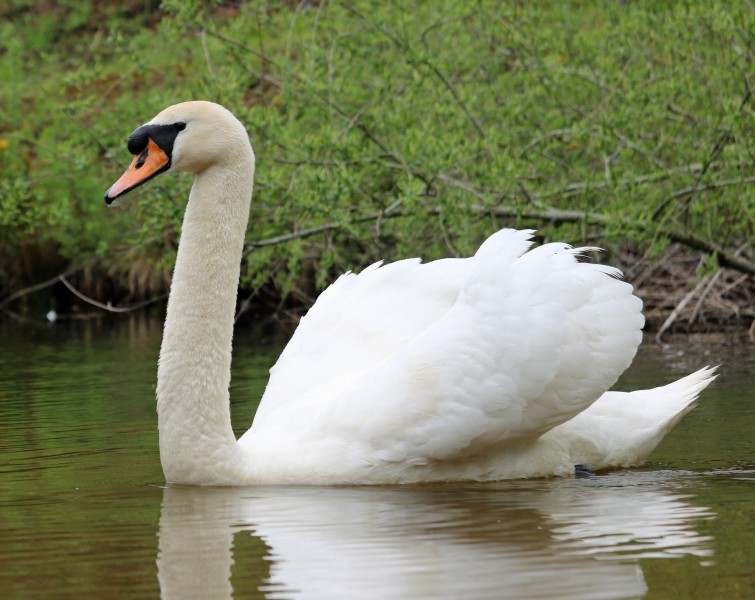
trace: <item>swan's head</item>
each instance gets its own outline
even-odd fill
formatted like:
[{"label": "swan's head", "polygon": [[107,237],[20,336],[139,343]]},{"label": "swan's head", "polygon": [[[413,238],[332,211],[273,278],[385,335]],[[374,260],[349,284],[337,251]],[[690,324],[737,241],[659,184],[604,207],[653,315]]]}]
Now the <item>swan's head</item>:
[{"label": "swan's head", "polygon": [[253,155],[246,130],[230,111],[215,103],[203,101],[192,101],[173,105],[162,111],[150,121],[135,130],[128,139],[128,149],[135,157],[125,173],[105,192],[105,201],[109,205],[117,198],[162,173],[173,170],[200,173],[213,165],[237,162],[242,154],[253,159]]}]

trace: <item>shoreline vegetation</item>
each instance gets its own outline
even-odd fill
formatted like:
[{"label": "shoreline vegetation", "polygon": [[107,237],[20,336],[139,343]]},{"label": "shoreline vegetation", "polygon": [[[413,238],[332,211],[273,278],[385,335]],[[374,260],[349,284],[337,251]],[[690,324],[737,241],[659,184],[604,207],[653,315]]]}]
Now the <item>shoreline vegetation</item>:
[{"label": "shoreline vegetation", "polygon": [[617,265],[645,303],[647,331],[658,337],[681,332],[746,332],[755,340],[755,6],[752,2],[482,2],[385,3],[161,1],[101,2],[10,0],[0,11],[0,308],[7,317],[40,321],[51,308],[62,316],[155,309],[166,299],[190,177],[161,177],[114,209],[106,210],[101,195],[131,160],[124,143],[132,130],[170,103],[201,98],[226,104],[247,126],[257,155],[256,183],[238,301],[239,320],[258,314],[290,326],[342,271],[362,269],[374,261],[471,255],[486,236],[502,227],[537,228],[539,242],[557,241],[606,249],[588,258]]}]

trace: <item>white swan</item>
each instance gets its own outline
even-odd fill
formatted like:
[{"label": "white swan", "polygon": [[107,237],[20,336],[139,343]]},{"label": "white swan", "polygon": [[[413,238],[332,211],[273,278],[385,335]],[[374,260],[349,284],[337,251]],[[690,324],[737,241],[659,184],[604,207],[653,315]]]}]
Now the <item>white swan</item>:
[{"label": "white swan", "polygon": [[105,193],[107,204],[164,170],[190,171],[196,175],[185,213],[159,359],[157,397],[160,456],[167,482],[203,485],[241,485],[261,483],[371,484],[455,480],[487,480],[569,474],[579,462],[597,469],[639,464],[714,378],[712,369],[703,369],[668,386],[647,391],[605,393],[632,361],[641,338],[641,303],[612,267],[577,262],[579,251],[562,244],[549,244],[529,250],[531,231],[502,230],[490,237],[473,257],[421,263],[415,258],[344,275],[321,295],[278,360],[250,430],[237,441],[231,430],[229,388],[234,311],[255,163],[245,127],[226,109],[210,102],[188,102],[169,107],[130,135],[127,148],[136,156],[125,174]]}]

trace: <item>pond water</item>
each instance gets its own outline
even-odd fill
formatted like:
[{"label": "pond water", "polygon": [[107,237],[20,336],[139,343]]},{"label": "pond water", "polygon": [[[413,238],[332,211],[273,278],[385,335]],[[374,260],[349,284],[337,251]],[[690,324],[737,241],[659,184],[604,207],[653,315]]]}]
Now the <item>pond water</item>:
[{"label": "pond water", "polygon": [[[705,393],[697,409],[687,416],[656,450],[646,467],[582,479],[560,479],[478,484],[366,488],[256,487],[241,489],[165,488],[159,463],[154,392],[161,322],[144,318],[115,321],[59,322],[52,326],[0,324],[0,594],[4,598],[329,598],[431,599],[442,598],[623,598],[755,598],[755,390],[755,345],[718,338],[683,339],[663,346],[646,343],[618,389],[658,386],[707,364],[722,364],[721,376]],[[242,330],[236,336],[232,393],[234,427],[238,434],[246,430],[280,346]]]}]

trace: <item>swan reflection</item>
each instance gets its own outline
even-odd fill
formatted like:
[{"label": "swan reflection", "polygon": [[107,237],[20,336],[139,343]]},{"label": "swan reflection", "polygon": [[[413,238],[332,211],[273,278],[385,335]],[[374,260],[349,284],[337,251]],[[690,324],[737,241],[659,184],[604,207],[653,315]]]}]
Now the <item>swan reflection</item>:
[{"label": "swan reflection", "polygon": [[233,598],[233,583],[256,589],[258,598],[449,598],[472,597],[517,598],[636,598],[648,591],[637,558],[710,555],[710,539],[695,531],[697,521],[713,516],[710,510],[696,505],[648,472],[605,476],[587,480],[557,480],[446,487],[336,488],[248,488],[232,489],[165,488],[159,532],[158,575],[163,598]]}]

